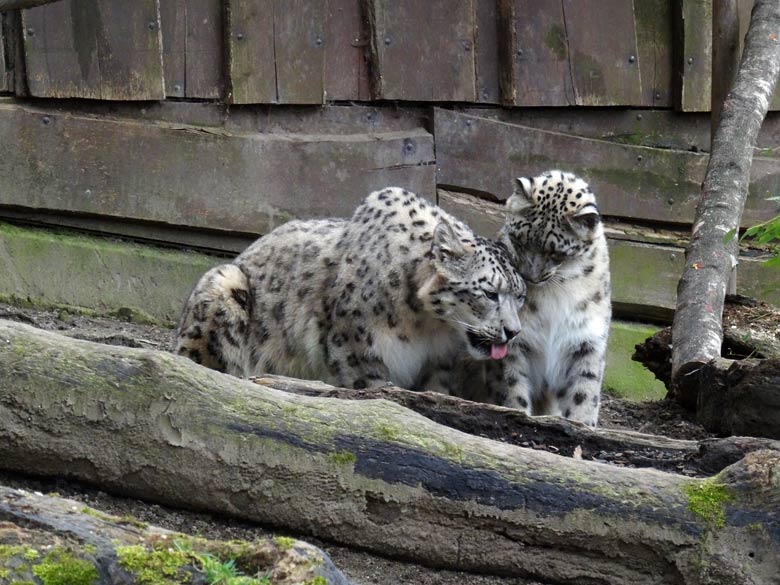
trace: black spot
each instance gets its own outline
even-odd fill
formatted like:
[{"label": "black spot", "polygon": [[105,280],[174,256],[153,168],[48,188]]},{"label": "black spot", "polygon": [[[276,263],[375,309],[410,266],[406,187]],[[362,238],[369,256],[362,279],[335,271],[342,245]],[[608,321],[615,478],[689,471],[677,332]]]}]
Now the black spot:
[{"label": "black spot", "polygon": [[523,408],[527,408],[528,407],[528,403],[526,399],[522,397],[517,397],[517,401],[519,405]]},{"label": "black spot", "polygon": [[248,291],[241,289],[234,288],[230,291],[232,296],[242,309],[247,309],[249,302],[249,298]]},{"label": "black spot", "polygon": [[357,367],[359,363],[359,360],[356,354],[352,353],[347,357],[347,364],[352,367]]},{"label": "black spot", "polygon": [[195,325],[193,328],[188,331],[187,336],[191,339],[201,339],[202,337],[202,330],[200,325]]},{"label": "black spot", "polygon": [[567,394],[567,388],[562,388],[557,391],[556,395],[558,399],[564,399]]},{"label": "black spot", "polygon": [[566,409],[565,414],[564,412],[564,417],[566,418],[570,418],[571,414],[571,409]]},{"label": "black spot", "polygon": [[575,393],[573,399],[576,405],[579,405],[583,403],[586,398],[586,394],[585,393],[580,391]]},{"label": "black spot", "polygon": [[202,357],[201,352],[197,349],[191,349],[189,352],[189,357],[194,361],[199,364],[203,363],[202,362]]},{"label": "black spot", "polygon": [[593,380],[597,380],[599,376],[595,373],[590,371],[586,371],[579,374],[580,377],[586,379]]},{"label": "black spot", "polygon": [[586,356],[594,352],[595,350],[594,346],[590,342],[586,341],[579,344],[581,345],[574,350],[571,355],[571,360],[577,360]]},{"label": "black spot", "polygon": [[367,388],[367,381],[361,378],[356,380],[355,380],[353,384],[353,389],[363,389]]}]

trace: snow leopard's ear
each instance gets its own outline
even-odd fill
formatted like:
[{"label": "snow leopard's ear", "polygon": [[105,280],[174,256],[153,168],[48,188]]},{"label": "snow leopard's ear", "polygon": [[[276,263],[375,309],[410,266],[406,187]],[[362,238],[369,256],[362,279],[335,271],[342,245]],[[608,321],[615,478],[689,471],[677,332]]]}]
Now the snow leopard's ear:
[{"label": "snow leopard's ear", "polygon": [[507,211],[512,214],[520,214],[525,210],[534,206],[533,193],[534,178],[520,177],[515,179],[513,193],[507,201],[506,204]]},{"label": "snow leopard's ear", "polygon": [[448,221],[442,219],[436,227],[434,231],[431,249],[431,253],[434,259],[438,261],[461,257],[466,254],[466,249]]},{"label": "snow leopard's ear", "polygon": [[586,237],[594,231],[601,221],[599,211],[595,204],[591,203],[576,211],[573,215],[569,217],[569,221],[575,232],[581,237]]}]

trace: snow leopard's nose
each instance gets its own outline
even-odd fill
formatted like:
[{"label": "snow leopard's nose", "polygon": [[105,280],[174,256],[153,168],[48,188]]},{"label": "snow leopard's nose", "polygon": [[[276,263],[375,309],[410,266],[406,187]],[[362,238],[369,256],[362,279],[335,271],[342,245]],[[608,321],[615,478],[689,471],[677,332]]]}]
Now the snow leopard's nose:
[{"label": "snow leopard's nose", "polygon": [[518,329],[517,331],[509,329],[505,327],[504,329],[504,333],[508,341],[512,340],[515,337],[521,332]]}]

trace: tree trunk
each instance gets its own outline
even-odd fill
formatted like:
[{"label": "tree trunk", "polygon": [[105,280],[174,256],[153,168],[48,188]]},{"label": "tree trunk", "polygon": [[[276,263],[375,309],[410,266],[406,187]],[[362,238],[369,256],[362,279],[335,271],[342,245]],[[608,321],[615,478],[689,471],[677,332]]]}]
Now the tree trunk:
[{"label": "tree trunk", "polygon": [[[198,538],[152,526],[128,516],[116,517],[88,507],[79,502],[0,486],[0,579],[4,583],[32,583],[36,574],[40,576],[42,569],[48,568],[51,579],[40,579],[45,583],[78,583],[125,584],[151,582],[139,576],[144,561],[149,561],[146,570],[153,569],[153,558],[165,555],[167,568],[175,574],[167,576],[154,570],[155,583],[205,583],[205,565],[211,558],[221,563],[233,560],[244,575],[268,575],[274,584],[293,585],[313,582],[318,576],[330,585],[348,585],[348,581],[334,566],[328,555],[310,544],[289,538],[257,539],[252,542],[236,541],[225,542]],[[78,582],[73,575],[78,569],[84,578]]]},{"label": "tree trunk", "polygon": [[451,430],[386,400],[349,401],[301,396],[275,390],[205,369],[179,356],[148,350],[103,346],[8,322],[0,322],[0,465],[9,470],[77,479],[110,491],[167,504],[224,513],[435,566],[532,577],[548,582],[603,584],[680,584],[772,582],[780,571],[780,488],[780,453],[765,450],[751,453],[713,478],[701,480],[650,470],[620,468],[513,446]]},{"label": "tree trunk", "polygon": [[0,0],[0,12],[17,9],[25,9],[52,3],[59,0]]},{"label": "tree trunk", "polygon": [[693,226],[691,240],[686,250],[686,263],[678,287],[677,307],[673,327],[673,352],[672,375],[674,395],[683,405],[695,407],[699,380],[698,374],[704,364],[720,355],[722,337],[721,318],[728,277],[737,259],[737,239],[724,243],[727,234],[738,228],[748,189],[749,173],[758,132],[767,111],[780,69],[780,4],[774,0],[756,0],[741,62],[733,87],[722,107],[719,126],[712,145],[710,158]]}]

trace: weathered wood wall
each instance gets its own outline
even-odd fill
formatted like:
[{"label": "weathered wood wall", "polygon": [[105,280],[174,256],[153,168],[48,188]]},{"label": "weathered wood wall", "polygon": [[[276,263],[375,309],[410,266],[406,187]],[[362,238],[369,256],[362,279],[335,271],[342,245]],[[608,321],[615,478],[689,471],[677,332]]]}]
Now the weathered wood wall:
[{"label": "weathered wood wall", "polygon": [[[688,229],[707,162],[711,68],[711,0],[224,0],[61,0],[48,5],[3,14],[0,36],[0,110],[0,217],[231,251],[289,218],[347,214],[368,191],[394,183],[437,198],[490,235],[500,213],[490,206],[508,198],[513,177],[557,167],[577,172],[590,180],[611,223],[616,303],[649,316],[666,316],[673,303],[684,232]],[[760,138],[743,225],[764,221],[780,211],[772,196],[780,192],[780,118],[771,113]],[[756,251],[746,250],[741,289],[780,303],[774,275],[761,267]],[[747,29],[751,0],[740,0],[742,31]]]}]

